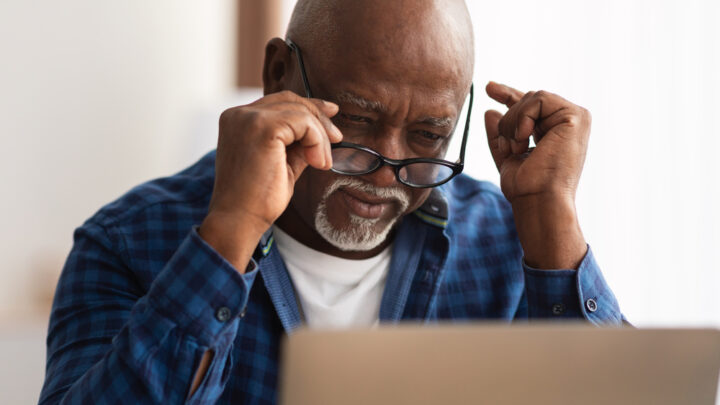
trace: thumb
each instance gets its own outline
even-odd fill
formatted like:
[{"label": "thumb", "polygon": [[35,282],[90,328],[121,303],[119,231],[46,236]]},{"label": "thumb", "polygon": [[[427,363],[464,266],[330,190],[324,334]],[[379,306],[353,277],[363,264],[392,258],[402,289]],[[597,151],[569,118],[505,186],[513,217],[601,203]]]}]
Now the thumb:
[{"label": "thumb", "polygon": [[489,148],[497,168],[499,169],[504,161],[511,153],[510,146],[507,139],[499,135],[499,131],[498,124],[503,115],[499,112],[494,110],[489,110],[485,112],[485,124]]}]

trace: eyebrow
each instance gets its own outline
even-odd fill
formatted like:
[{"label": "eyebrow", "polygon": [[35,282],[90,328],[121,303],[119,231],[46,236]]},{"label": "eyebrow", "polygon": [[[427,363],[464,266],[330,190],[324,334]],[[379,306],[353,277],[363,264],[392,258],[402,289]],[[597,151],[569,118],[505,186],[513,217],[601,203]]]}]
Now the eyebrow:
[{"label": "eyebrow", "polygon": [[449,117],[425,117],[419,121],[420,123],[432,126],[439,127],[452,128],[454,125],[453,119]]},{"label": "eyebrow", "polygon": [[378,101],[370,100],[364,98],[356,94],[346,91],[344,91],[337,94],[337,101],[344,103],[351,104],[361,109],[380,113],[387,112],[388,110],[387,106]]},{"label": "eyebrow", "polygon": [[[367,111],[382,113],[387,112],[388,110],[387,106],[378,101],[370,100],[349,91],[343,91],[337,94],[336,98],[338,102],[350,104]],[[437,117],[430,116],[422,118],[418,121],[419,123],[431,126],[443,128],[451,128],[455,125],[453,119],[449,117]]]}]

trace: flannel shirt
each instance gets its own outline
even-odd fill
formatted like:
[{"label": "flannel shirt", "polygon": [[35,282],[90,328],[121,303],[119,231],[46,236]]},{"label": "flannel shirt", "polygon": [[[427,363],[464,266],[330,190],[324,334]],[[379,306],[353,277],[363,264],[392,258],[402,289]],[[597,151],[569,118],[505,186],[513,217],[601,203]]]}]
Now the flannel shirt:
[{"label": "flannel shirt", "polygon": [[[279,347],[281,338],[302,325],[292,282],[269,232],[263,237],[245,274],[241,274],[199,237],[196,228],[206,215],[213,185],[215,155],[213,151],[192,166],[176,175],[142,184],[100,210],[75,231],[74,243],[57,286],[48,330],[46,373],[40,404],[190,403],[195,404],[276,404],[277,398]],[[623,319],[615,299],[603,278],[590,249],[577,270],[536,270],[524,265],[510,206],[496,186],[462,175],[433,191],[421,209],[403,218],[396,231],[391,262],[379,315],[382,324],[415,321],[429,323],[493,319],[504,321],[533,318],[583,318],[594,324],[620,324]],[[189,388],[204,351],[214,350],[213,360],[197,391],[189,397]]]}]

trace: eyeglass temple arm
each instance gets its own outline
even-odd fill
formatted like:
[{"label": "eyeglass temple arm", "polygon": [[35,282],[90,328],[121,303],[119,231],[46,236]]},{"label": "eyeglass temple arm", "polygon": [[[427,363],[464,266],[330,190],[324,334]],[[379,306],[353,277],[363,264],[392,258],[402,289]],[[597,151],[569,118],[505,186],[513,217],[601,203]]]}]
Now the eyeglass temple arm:
[{"label": "eyeglass temple arm", "polygon": [[473,104],[474,92],[474,85],[475,84],[471,83],[470,90],[470,96],[468,106],[467,116],[465,125],[461,147],[460,155],[459,164],[464,164],[464,159],[467,141],[470,125],[471,113]]},{"label": "eyeglass temple arm", "polygon": [[304,63],[303,60],[300,49],[293,41],[288,38],[285,41],[288,46],[296,53],[298,64],[302,74],[301,75],[307,98],[313,98],[305,71]]}]

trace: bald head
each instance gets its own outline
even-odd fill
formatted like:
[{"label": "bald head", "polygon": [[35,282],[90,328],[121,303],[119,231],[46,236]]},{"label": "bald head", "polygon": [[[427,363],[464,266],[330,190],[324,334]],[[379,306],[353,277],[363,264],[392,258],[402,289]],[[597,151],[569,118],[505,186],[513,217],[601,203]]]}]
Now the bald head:
[{"label": "bald head", "polygon": [[287,36],[300,45],[306,53],[313,53],[315,58],[327,61],[343,57],[343,52],[360,53],[368,63],[384,62],[389,63],[400,63],[407,68],[420,67],[424,69],[436,67],[447,71],[446,73],[467,84],[471,81],[474,58],[474,48],[472,26],[464,0],[298,0],[288,27]]}]

